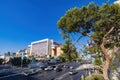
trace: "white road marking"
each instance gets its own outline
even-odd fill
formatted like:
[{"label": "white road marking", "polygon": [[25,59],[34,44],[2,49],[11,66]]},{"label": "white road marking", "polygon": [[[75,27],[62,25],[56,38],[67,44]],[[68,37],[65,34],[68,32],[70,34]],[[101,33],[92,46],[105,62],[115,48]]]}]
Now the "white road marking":
[{"label": "white road marking", "polygon": [[[81,70],[87,67],[88,68],[93,67],[93,65],[91,64],[85,64],[81,65],[74,70]],[[55,79],[56,80],[61,80],[70,73],[68,72]]]},{"label": "white road marking", "polygon": [[55,79],[56,80],[62,80],[65,76],[69,74],[68,72]]}]

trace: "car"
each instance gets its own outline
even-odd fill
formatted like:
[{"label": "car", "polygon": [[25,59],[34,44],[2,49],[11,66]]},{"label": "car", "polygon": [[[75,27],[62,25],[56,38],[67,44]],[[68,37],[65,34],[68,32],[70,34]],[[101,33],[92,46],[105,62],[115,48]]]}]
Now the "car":
[{"label": "car", "polygon": [[54,65],[51,66],[54,68],[56,68],[56,66]]},{"label": "car", "polygon": [[55,70],[58,68],[62,68],[62,66],[61,65],[57,65],[54,69]]},{"label": "car", "polygon": [[52,66],[48,66],[48,67],[43,70],[49,71],[54,69],[53,68]]},{"label": "car", "polygon": [[54,70],[58,69],[57,68],[57,66],[52,69]]},{"label": "car", "polygon": [[56,72],[58,72],[62,71],[62,68],[56,68]]},{"label": "car", "polygon": [[30,72],[28,71],[26,72],[22,72],[23,75],[26,76],[30,75]]},{"label": "car", "polygon": [[57,66],[53,69],[57,72],[62,71],[62,67],[61,66]]},{"label": "car", "polygon": [[69,73],[71,75],[78,73],[76,70],[70,70]]},{"label": "car", "polygon": [[36,74],[41,70],[37,69],[32,69],[26,72],[22,72],[23,75],[25,76],[34,75],[32,74]]},{"label": "car", "polygon": [[32,68],[37,67],[37,64],[33,63],[34,64],[28,64],[28,68]]},{"label": "car", "polygon": [[61,60],[57,60],[56,59],[57,63],[62,63],[62,61]]},{"label": "car", "polygon": [[75,67],[71,66],[68,68],[72,69]]},{"label": "car", "polygon": [[48,67],[48,64],[46,63],[42,63],[44,64],[39,65],[40,68],[44,70],[44,69]]},{"label": "car", "polygon": [[60,66],[61,68],[65,65],[60,64],[61,65],[57,65]]},{"label": "car", "polygon": [[55,60],[51,60],[53,61],[49,61],[49,64],[54,65],[58,62]]},{"label": "car", "polygon": [[65,68],[69,68],[69,66],[67,65],[62,66]]}]

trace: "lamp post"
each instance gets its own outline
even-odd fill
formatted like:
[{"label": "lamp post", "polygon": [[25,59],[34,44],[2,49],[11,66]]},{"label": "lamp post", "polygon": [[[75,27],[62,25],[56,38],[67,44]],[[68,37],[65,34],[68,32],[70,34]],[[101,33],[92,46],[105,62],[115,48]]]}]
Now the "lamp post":
[{"label": "lamp post", "polygon": [[23,58],[23,53],[22,51],[21,62],[21,68],[22,70]]}]

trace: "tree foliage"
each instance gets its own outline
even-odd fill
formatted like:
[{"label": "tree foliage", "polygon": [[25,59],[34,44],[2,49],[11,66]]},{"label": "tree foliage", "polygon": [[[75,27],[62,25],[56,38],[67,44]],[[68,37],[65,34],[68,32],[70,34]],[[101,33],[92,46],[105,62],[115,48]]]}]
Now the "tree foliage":
[{"label": "tree foliage", "polygon": [[72,9],[68,10],[64,16],[60,18],[59,22],[58,20],[58,25],[60,29],[64,35],[69,36],[70,33],[74,33],[83,34],[81,35],[87,36],[88,33],[91,34],[92,37],[93,35],[96,40],[95,42],[98,44],[100,44],[102,41],[102,39],[107,32],[113,27],[114,27],[114,29],[109,36],[108,35],[109,40],[114,38],[113,43],[116,42],[116,45],[119,45],[120,43],[118,38],[120,37],[118,37],[120,26],[119,27],[120,23],[120,6],[118,5],[113,4],[111,5],[105,4],[101,7],[98,6],[93,3],[89,4],[88,6],[84,6],[81,8],[76,7]]},{"label": "tree foliage", "polygon": [[92,75],[86,78],[85,80],[104,80],[103,76],[98,74],[92,74]]},{"label": "tree foliage", "polygon": [[94,64],[100,66],[102,63],[103,62],[99,59],[101,58],[95,58]]},{"label": "tree foliage", "polygon": [[1,58],[0,59],[0,66],[2,64],[4,60]]},{"label": "tree foliage", "polygon": [[[101,50],[98,50],[102,53],[105,60],[104,68],[103,73],[104,79],[109,80],[108,77],[108,73],[107,73],[110,66],[110,58],[114,58],[109,56],[111,55],[106,51],[110,49],[112,50],[115,46],[116,47],[118,48],[120,45],[120,6],[116,4],[105,4],[101,6],[101,7],[93,3],[92,3],[87,6],[84,6],[81,8],[76,7],[67,11],[65,15],[63,17],[62,16],[58,22],[58,26],[64,37],[68,38],[70,35],[71,34],[81,34],[82,36],[86,36],[90,38],[94,41],[94,44],[98,47],[96,48]],[[95,53],[95,47],[90,51],[94,51]]]},{"label": "tree foliage", "polygon": [[61,49],[63,52],[63,53],[58,57],[64,61],[71,61],[76,59],[77,57],[78,59],[78,56],[75,46],[72,44],[70,39],[68,39],[65,41],[65,45],[63,45]]},{"label": "tree foliage", "polygon": [[16,57],[10,60],[10,61],[12,65],[17,66],[21,66],[21,61],[22,63],[23,66],[27,66],[30,62],[30,60],[26,58],[24,58],[22,62],[21,57]]}]

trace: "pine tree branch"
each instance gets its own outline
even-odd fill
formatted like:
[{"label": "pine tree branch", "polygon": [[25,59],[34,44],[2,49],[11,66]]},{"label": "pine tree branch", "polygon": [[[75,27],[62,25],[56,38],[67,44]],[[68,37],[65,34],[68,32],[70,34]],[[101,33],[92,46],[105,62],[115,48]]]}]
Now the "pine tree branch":
[{"label": "pine tree branch", "polygon": [[99,69],[103,70],[103,67],[101,66],[95,65],[94,64],[95,68],[99,68]]},{"label": "pine tree branch", "polygon": [[103,38],[103,40],[112,32],[115,27],[113,26],[105,35]]},{"label": "pine tree branch", "polygon": [[97,43],[97,39],[96,39],[92,36],[89,34],[84,32],[80,32],[82,35],[87,36],[92,39],[95,43]]}]

